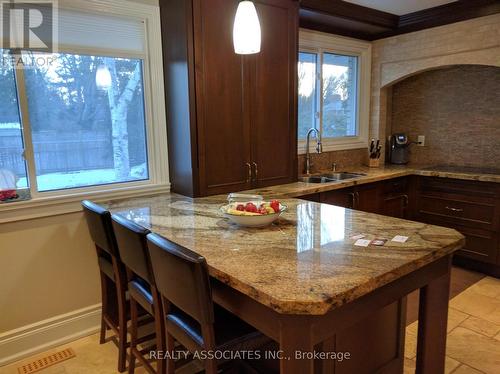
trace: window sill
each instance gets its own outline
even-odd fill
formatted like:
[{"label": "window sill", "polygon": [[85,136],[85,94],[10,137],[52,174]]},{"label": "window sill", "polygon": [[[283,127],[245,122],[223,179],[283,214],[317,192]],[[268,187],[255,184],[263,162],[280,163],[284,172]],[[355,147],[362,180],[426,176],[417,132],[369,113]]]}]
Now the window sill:
[{"label": "window sill", "polygon": [[81,200],[90,199],[98,202],[113,199],[129,198],[155,194],[166,193],[170,191],[170,183],[144,186],[129,186],[108,190],[77,193],[67,196],[53,196],[33,199],[2,204],[0,206],[0,223],[12,222],[39,218],[66,214],[81,211]]},{"label": "window sill", "polygon": [[[339,151],[346,150],[350,150],[366,148],[367,150],[367,144],[366,140],[360,140],[340,141],[327,141],[322,143],[322,148],[323,152]],[[306,154],[306,148],[305,141],[298,141],[298,154],[301,155]],[[313,138],[310,143],[310,152],[313,153],[317,152],[315,151],[316,143]]]}]

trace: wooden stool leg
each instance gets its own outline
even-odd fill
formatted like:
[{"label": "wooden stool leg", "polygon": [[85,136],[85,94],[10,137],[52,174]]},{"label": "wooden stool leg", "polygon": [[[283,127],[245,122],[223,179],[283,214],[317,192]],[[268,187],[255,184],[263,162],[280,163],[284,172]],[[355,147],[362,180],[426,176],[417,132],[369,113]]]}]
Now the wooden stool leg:
[{"label": "wooden stool leg", "polygon": [[135,361],[136,359],[134,351],[137,346],[137,331],[138,319],[137,304],[133,298],[130,298],[130,307],[131,321],[130,332],[131,338],[130,345],[130,349],[128,373],[133,374],[135,370]]},{"label": "wooden stool leg", "polygon": [[[166,337],[166,348],[169,354],[169,357],[174,357],[175,343],[173,336],[167,332]],[[167,374],[174,374],[175,372],[175,363],[173,359],[172,358],[168,358],[167,360],[166,371]]]},{"label": "wooden stool leg", "polygon": [[118,370],[121,374],[126,370],[127,366],[127,319],[125,315],[125,308],[119,308],[118,315],[118,323],[119,327],[118,336]]},{"label": "wooden stool leg", "polygon": [[108,295],[106,275],[102,272],[100,270],[101,290],[101,298],[102,302],[101,313],[101,323],[100,336],[99,343],[102,344],[105,342],[107,325],[106,324],[104,318],[104,316],[107,312],[107,307],[108,301],[107,299]]}]

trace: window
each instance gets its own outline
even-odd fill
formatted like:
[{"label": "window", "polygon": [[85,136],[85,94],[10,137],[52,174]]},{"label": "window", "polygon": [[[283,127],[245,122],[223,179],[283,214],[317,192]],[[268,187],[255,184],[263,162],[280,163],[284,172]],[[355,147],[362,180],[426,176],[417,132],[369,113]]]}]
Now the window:
[{"label": "window", "polygon": [[306,134],[310,128],[315,128],[320,132],[324,151],[366,147],[368,128],[370,60],[370,44],[363,42],[310,31],[300,30],[300,49],[298,61],[298,137],[299,153],[305,153],[305,146]]},{"label": "window", "polygon": [[[142,60],[59,53],[51,66],[25,70],[25,85],[34,155],[37,188],[39,192],[79,187],[91,186],[148,179],[147,145],[144,112],[144,102],[142,70]],[[96,87],[96,71],[101,66],[105,66],[111,73],[112,83],[107,91]]]},{"label": "window", "polygon": [[57,53],[44,54],[27,48],[16,50],[1,49],[0,80],[3,95],[0,107],[0,203],[32,198],[36,200],[46,197],[110,191],[126,188],[136,189],[167,184],[168,178],[165,152],[166,138],[159,31],[160,27],[158,6],[110,0],[105,10],[97,4],[75,1],[66,9],[62,0],[57,19],[59,31]]}]

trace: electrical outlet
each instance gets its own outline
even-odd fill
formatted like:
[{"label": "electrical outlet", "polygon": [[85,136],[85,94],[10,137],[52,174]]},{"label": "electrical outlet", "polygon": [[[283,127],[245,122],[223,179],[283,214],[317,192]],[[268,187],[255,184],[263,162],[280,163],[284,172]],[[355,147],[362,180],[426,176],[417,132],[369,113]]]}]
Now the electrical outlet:
[{"label": "electrical outlet", "polygon": [[418,135],[417,144],[419,146],[425,146],[425,135]]}]

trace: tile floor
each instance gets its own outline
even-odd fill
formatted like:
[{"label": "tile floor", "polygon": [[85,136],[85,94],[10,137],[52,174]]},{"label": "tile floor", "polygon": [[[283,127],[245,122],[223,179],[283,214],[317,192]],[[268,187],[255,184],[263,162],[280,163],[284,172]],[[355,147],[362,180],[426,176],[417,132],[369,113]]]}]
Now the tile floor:
[{"label": "tile floor", "polygon": [[[500,373],[500,279],[485,277],[453,298],[450,302],[446,364],[446,373],[461,374],[469,374],[480,373],[495,374]],[[112,374],[117,373],[116,369],[117,349],[111,341],[103,345],[98,345],[98,334],[90,336],[16,363],[0,368],[0,374],[18,374],[17,368],[22,365],[44,355],[69,346],[75,350],[76,357],[44,370],[40,374]],[[417,321],[407,327],[405,354],[405,373],[415,373]],[[141,374],[145,373],[144,368],[137,368],[136,373]]]},{"label": "tile floor", "polygon": [[[485,277],[450,300],[448,323],[447,354],[446,359],[446,373],[461,374],[485,373],[490,374],[500,373],[500,279]],[[416,344],[418,322],[414,322],[407,327],[405,351],[405,373],[415,373]]]}]

